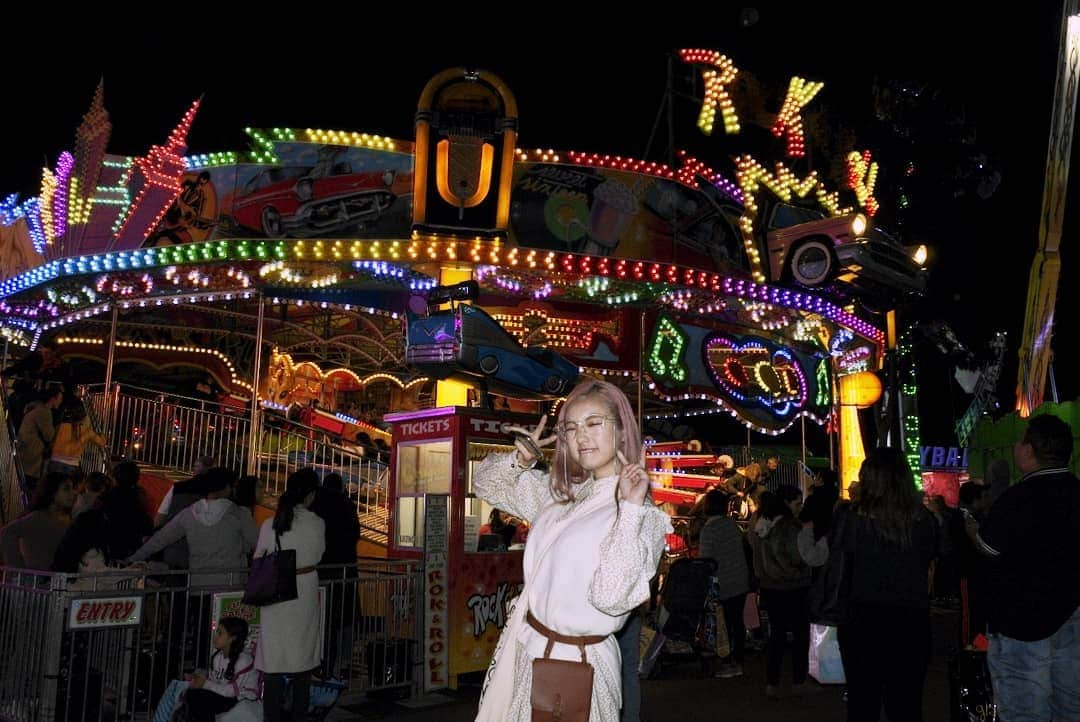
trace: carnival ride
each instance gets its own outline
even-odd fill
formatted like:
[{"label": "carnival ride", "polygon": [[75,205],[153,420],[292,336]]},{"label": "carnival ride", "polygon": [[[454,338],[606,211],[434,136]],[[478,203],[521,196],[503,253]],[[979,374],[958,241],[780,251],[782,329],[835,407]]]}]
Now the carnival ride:
[{"label": "carnival ride", "polygon": [[[1043,402],[1048,374],[1053,384],[1051,342],[1058,282],[1061,264],[1059,251],[1064,224],[1065,201],[1070,163],[1074,121],[1078,90],[1076,80],[1080,70],[1080,4],[1075,0],[1066,0],[1063,9],[1059,57],[1048,147],[1037,247],[1031,268],[1023,334],[1019,351],[1019,362],[1015,407],[1022,417],[1026,417]],[[1053,400],[1058,401],[1054,390]]]},{"label": "carnival ride", "polygon": [[[452,68],[433,77],[421,93],[412,142],[338,130],[251,129],[252,150],[187,156],[186,137],[200,105],[195,102],[165,143],[134,159],[107,153],[110,126],[100,87],[78,133],[79,147],[46,173],[39,197],[0,204],[0,229],[13,252],[0,259],[0,330],[9,344],[31,348],[46,335],[105,363],[89,396],[93,420],[112,429],[113,453],[139,453],[148,464],[185,470],[200,454],[214,454],[261,478],[269,500],[300,465],[340,473],[350,485],[368,554],[424,560],[425,586],[425,608],[448,610],[424,621],[425,689],[453,684],[458,674],[484,670],[521,576],[520,551],[481,552],[478,529],[489,508],[472,493],[472,469],[488,454],[509,448],[503,424],[525,425],[554,410],[578,374],[604,376],[636,399],[647,435],[666,418],[726,413],[746,428],[772,437],[808,420],[839,431],[841,478],[845,486],[856,477],[862,446],[857,409],[875,403],[882,387],[876,374],[897,344],[891,306],[922,290],[924,258],[887,236],[872,237],[874,167],[865,151],[849,155],[845,188],[832,189],[817,175],[739,155],[727,176],[684,152],[675,165],[594,154],[521,149],[517,143],[517,104],[508,86],[490,72]],[[711,483],[718,452],[653,440],[648,457],[657,501],[688,504]],[[124,356],[133,352],[151,386],[160,370],[224,359],[213,379],[239,403],[185,399],[132,387]],[[686,51],[682,58],[707,81],[702,117],[721,111],[728,133],[734,126],[726,85],[735,67],[717,52]],[[803,150],[800,110],[821,87],[795,78],[775,129],[793,159]],[[490,391],[472,404],[463,381]],[[776,208],[800,214],[790,223],[773,216]],[[467,289],[472,304],[459,303],[451,289]]]},{"label": "carnival ride", "polygon": [[[407,313],[405,361],[423,373],[441,380],[455,378],[478,384],[484,393],[494,390],[519,398],[555,399],[567,394],[578,376],[578,367],[547,348],[530,346],[525,348],[493,318],[479,307],[454,302],[453,286],[447,294],[442,287],[435,287],[429,295],[428,304],[444,295],[451,296],[451,309],[418,316]],[[475,297],[477,287],[474,281],[468,281],[463,297]]]},{"label": "carnival ride", "polygon": [[1005,335],[999,332],[991,344],[994,357],[978,380],[971,405],[956,425],[957,436],[970,447],[970,474],[993,484],[996,469],[1001,476],[999,485],[1019,476],[1014,466],[1013,444],[1024,434],[1027,418],[1036,413],[1053,414],[1066,420],[1074,431],[1080,428],[1076,401],[1059,402],[1053,371],[1053,349],[1051,344],[1059,278],[1061,271],[1060,245],[1063,232],[1075,113],[1078,95],[1076,79],[1080,71],[1080,1],[1066,0],[1063,4],[1058,60],[1036,250],[1030,271],[1022,337],[1018,350],[1019,360],[1015,393],[1015,412],[996,419],[989,414],[996,406],[995,389],[1005,350]]},{"label": "carnival ride", "polygon": [[[260,403],[241,403],[251,441],[243,457],[257,474],[267,459],[301,449],[269,447],[257,431],[272,417],[307,428],[305,446],[326,439],[337,445],[385,437],[380,414],[463,402],[447,379],[484,380],[517,411],[539,413],[568,389],[576,373],[603,375],[638,398],[646,425],[671,416],[725,412],[750,429],[775,436],[804,418],[825,425],[838,417],[840,378],[877,371],[894,344],[881,316],[869,311],[922,292],[925,256],[872,232],[874,168],[866,151],[848,157],[848,187],[832,190],[814,171],[801,176],[781,162],[768,169],[752,156],[738,156],[729,177],[684,152],[676,165],[586,153],[525,150],[517,146],[517,105],[510,90],[491,72],[450,69],[432,79],[421,95],[416,136],[410,142],[348,131],[251,129],[252,150],[187,156],[186,137],[200,105],[195,102],[165,143],[134,159],[107,153],[111,127],[100,86],[78,132],[79,148],[45,173],[41,195],[21,202],[14,195],[0,205],[4,241],[20,252],[5,258],[0,281],[0,330],[13,346],[32,347],[45,335],[93,349],[111,376],[118,349],[198,349],[220,353],[237,366],[222,388]],[[408,314],[432,289],[470,279],[477,285],[474,305],[432,309],[425,320]],[[682,59],[702,72],[710,89],[701,112],[734,113],[712,72],[731,61],[716,53],[685,51]],[[802,147],[799,109],[813,97],[794,81],[777,126],[793,159]],[[455,357],[427,357],[413,333],[445,323]],[[191,363],[196,352],[175,350],[161,365]],[[845,461],[844,481],[853,479],[856,455]]]}]

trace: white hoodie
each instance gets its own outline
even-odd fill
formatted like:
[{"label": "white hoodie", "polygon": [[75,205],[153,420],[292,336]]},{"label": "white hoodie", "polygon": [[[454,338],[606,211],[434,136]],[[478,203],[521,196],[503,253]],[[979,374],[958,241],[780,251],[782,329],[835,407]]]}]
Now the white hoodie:
[{"label": "white hoodie", "polygon": [[[200,500],[184,510],[156,533],[131,557],[131,561],[141,561],[182,538],[186,539],[189,550],[189,567],[192,572],[214,569],[240,570],[248,568],[250,555],[257,539],[258,531],[249,512],[236,506],[231,500],[222,498]],[[197,586],[243,583],[246,579],[224,575],[193,575],[190,584]]]}]

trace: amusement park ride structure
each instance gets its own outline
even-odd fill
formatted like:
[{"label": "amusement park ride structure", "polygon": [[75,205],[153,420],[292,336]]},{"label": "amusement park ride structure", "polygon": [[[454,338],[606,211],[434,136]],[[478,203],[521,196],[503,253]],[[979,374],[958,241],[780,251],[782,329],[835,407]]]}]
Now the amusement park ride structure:
[{"label": "amusement park ride structure", "polygon": [[[905,247],[874,228],[876,166],[866,150],[848,156],[848,186],[835,191],[812,171],[803,176],[779,161],[770,169],[749,154],[737,157],[729,178],[685,153],[676,165],[576,152],[528,151],[517,147],[517,102],[493,73],[452,68],[432,79],[422,95],[412,142],[346,131],[251,129],[252,151],[184,155],[197,101],[167,140],[140,158],[106,153],[110,126],[100,87],[79,131],[76,154],[45,171],[40,197],[0,204],[4,240],[16,252],[5,256],[0,281],[0,324],[6,341],[32,347],[43,337],[61,335],[69,354],[85,338],[83,355],[137,362],[139,344],[215,348],[235,363],[234,377],[215,379],[226,391],[258,399],[273,414],[270,353],[311,365],[293,384],[325,384],[307,390],[304,402],[324,412],[347,414],[346,402],[383,383],[397,386],[376,414],[466,403],[466,391],[409,363],[403,326],[409,310],[433,288],[472,279],[478,287],[476,315],[488,319],[521,346],[510,355],[552,367],[563,358],[566,373],[551,374],[530,399],[525,386],[504,376],[513,364],[477,358],[479,372],[516,412],[539,413],[564,391],[575,365],[580,373],[606,376],[637,397],[645,419],[725,411],[749,429],[772,435],[804,419],[834,425],[842,408],[875,401],[864,394],[873,384],[840,383],[842,377],[877,372],[895,345],[895,329],[865,307],[891,308],[925,287],[925,251]],[[728,85],[738,71],[731,60],[714,51],[682,50],[681,59],[705,78],[700,120],[709,133],[719,112],[726,134],[738,129]],[[791,159],[805,154],[801,109],[819,92],[822,84],[793,78],[773,131]],[[844,481],[853,480],[860,452],[840,453]],[[857,402],[841,398],[841,388],[861,389]],[[849,428],[844,437],[861,443],[862,430]]]},{"label": "amusement park ride structure", "polygon": [[1024,418],[1042,404],[1049,374],[1053,400],[1057,401],[1053,378],[1051,342],[1058,282],[1061,268],[1060,245],[1063,228],[1066,197],[1080,70],[1080,1],[1066,0],[1063,11],[1059,58],[1047,156],[1037,249],[1031,268],[1023,334],[1019,355],[1019,366],[1016,390],[1016,408]]},{"label": "amusement park ride structure", "polygon": [[[14,196],[0,205],[3,241],[17,251],[0,258],[0,327],[7,342],[32,347],[45,335],[60,337],[65,354],[104,359],[107,382],[120,360],[148,367],[201,363],[212,348],[232,365],[214,380],[250,411],[250,420],[222,422],[248,431],[247,471],[259,475],[270,456],[330,470],[337,464],[307,449],[265,444],[266,422],[302,428],[341,439],[391,439],[386,475],[357,473],[357,487],[380,487],[386,556],[424,559],[426,577],[457,570],[440,592],[448,614],[426,622],[449,644],[425,649],[426,686],[451,685],[458,674],[485,669],[509,598],[520,581],[520,550],[487,551],[479,542],[479,528],[492,509],[471,493],[471,470],[488,454],[509,448],[503,424],[526,425],[555,410],[578,374],[605,377],[636,397],[643,425],[664,417],[726,413],[749,430],[774,436],[808,420],[836,431],[843,488],[855,480],[864,449],[858,410],[876,404],[883,391],[879,373],[898,348],[895,308],[925,288],[925,249],[908,248],[874,227],[876,166],[867,150],[847,155],[847,186],[832,190],[817,174],[739,154],[729,178],[683,152],[677,165],[570,151],[527,150],[517,147],[517,104],[508,87],[493,73],[456,68],[435,75],[421,93],[413,142],[337,130],[251,129],[252,150],[186,157],[186,138],[199,104],[193,105],[165,144],[134,160],[105,153],[109,127],[100,88],[78,134],[79,148],[45,173],[41,195],[21,203]],[[659,442],[649,456],[657,500],[694,499],[717,456]],[[738,71],[731,60],[714,51],[688,50],[679,55],[706,83],[698,125],[710,134],[718,112],[728,135],[739,130],[728,86]],[[791,159],[805,154],[801,111],[823,87],[795,76],[773,130]],[[470,403],[477,386],[501,395],[490,404]]]}]

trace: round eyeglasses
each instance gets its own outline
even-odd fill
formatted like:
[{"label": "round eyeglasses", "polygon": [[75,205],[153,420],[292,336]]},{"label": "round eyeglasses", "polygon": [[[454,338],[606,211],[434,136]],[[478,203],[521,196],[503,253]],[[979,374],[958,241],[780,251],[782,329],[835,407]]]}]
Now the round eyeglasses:
[{"label": "round eyeglasses", "polygon": [[556,433],[563,439],[575,437],[579,431],[583,430],[588,434],[600,433],[609,422],[617,421],[617,417],[598,414],[590,415],[579,421],[565,421],[560,423],[555,426]]}]

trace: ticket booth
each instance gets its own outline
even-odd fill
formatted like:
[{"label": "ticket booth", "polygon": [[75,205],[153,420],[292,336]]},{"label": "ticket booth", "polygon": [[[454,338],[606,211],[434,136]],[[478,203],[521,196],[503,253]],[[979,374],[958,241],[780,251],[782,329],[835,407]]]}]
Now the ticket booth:
[{"label": "ticket booth", "polygon": [[[501,429],[505,422],[530,428],[538,421],[535,416],[467,407],[443,407],[389,414],[383,418],[392,425],[393,440],[389,486],[390,506],[388,554],[391,558],[415,558],[425,561],[425,630],[421,645],[424,651],[425,688],[456,687],[458,675],[486,670],[500,633],[506,621],[508,603],[519,593],[523,582],[521,533],[507,545],[500,535],[479,533],[488,522],[493,507],[472,493],[472,476],[477,466],[488,454],[512,451],[512,439]],[[434,509],[437,521],[424,525]]]}]

